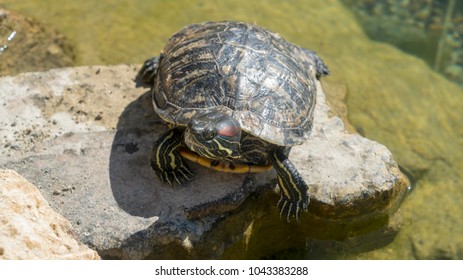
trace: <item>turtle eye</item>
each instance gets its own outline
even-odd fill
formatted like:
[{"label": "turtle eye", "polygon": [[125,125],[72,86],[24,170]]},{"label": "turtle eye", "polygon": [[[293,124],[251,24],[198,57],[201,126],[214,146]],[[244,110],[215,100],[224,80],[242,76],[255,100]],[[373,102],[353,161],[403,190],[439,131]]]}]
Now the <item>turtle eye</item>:
[{"label": "turtle eye", "polygon": [[217,134],[214,130],[210,129],[205,129],[203,133],[203,138],[207,141],[209,141],[215,138]]}]

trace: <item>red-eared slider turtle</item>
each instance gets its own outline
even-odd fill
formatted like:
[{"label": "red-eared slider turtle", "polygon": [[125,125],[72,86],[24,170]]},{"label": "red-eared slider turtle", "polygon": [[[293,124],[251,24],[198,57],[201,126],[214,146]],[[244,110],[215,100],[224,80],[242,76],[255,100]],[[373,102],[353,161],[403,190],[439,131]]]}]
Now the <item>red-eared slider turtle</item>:
[{"label": "red-eared slider turtle", "polygon": [[299,218],[302,210],[306,210],[309,202],[307,185],[288,157],[291,147],[303,143],[308,137],[312,127],[314,106],[316,101],[316,89],[315,80],[329,73],[328,68],[314,52],[294,45],[269,30],[247,23],[226,21],[222,22],[209,22],[187,26],[171,37],[160,56],[147,60],[138,74],[138,78],[154,87],[152,96],[155,111],[171,128],[154,143],[150,160],[151,166],[161,181],[171,183],[192,179],[193,173],[185,162],[184,157],[212,167],[227,163],[221,170],[241,172],[265,170],[268,165],[273,166],[277,173],[281,194],[278,204],[280,214],[289,220],[293,217]]}]

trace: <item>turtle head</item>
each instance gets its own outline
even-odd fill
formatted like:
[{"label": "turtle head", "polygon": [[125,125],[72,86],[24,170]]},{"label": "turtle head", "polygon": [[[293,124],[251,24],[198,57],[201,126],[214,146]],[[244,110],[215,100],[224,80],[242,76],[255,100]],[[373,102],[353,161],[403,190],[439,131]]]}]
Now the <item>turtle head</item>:
[{"label": "turtle head", "polygon": [[208,112],[210,113],[201,114],[196,116],[191,119],[185,131],[185,143],[188,148],[203,157],[218,160],[231,160],[240,158],[241,154],[240,139],[241,141],[241,128],[239,122],[233,118],[220,112]]}]

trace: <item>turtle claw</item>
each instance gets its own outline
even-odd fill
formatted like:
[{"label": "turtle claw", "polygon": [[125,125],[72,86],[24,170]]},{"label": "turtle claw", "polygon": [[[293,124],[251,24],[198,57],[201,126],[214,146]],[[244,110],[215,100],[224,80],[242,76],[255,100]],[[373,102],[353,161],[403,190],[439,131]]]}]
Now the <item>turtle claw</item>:
[{"label": "turtle claw", "polygon": [[172,186],[176,183],[180,184],[178,185],[182,185],[186,182],[189,181],[194,177],[194,173],[191,171],[189,167],[184,164],[175,169],[163,170],[161,170],[152,160],[150,163],[151,167],[154,171],[157,176],[163,183],[167,183],[171,186]]},{"label": "turtle claw", "polygon": [[178,152],[178,148],[182,146],[182,131],[174,129],[163,134],[153,145],[150,161],[150,165],[157,176],[163,183],[169,183],[172,187],[176,181],[180,186],[183,183],[192,179],[194,174],[185,162],[185,161]]},{"label": "turtle claw", "polygon": [[280,217],[285,217],[288,223],[294,216],[299,223],[301,215],[302,211],[307,212],[308,206],[308,201],[293,201],[283,196],[281,196],[277,204],[280,212]]},{"label": "turtle claw", "polygon": [[185,182],[189,181],[193,178],[194,174],[186,165],[182,165],[177,169],[170,173],[175,181],[180,185],[181,185]]},{"label": "turtle claw", "polygon": [[[178,170],[178,172],[181,176],[180,177],[185,181],[189,181],[194,177],[194,173],[192,172],[190,168],[189,169],[186,165],[182,165]],[[178,180],[176,181],[180,183]],[[177,180],[177,177],[176,178]]]},{"label": "turtle claw", "polygon": [[308,187],[304,180],[295,167],[287,157],[287,152],[283,149],[278,149],[273,152],[271,157],[269,158],[278,175],[278,184],[280,188],[280,198],[277,205],[279,209],[281,217],[285,217],[288,222],[294,217],[299,221],[301,216],[302,211],[307,211],[309,202],[309,198],[307,193]]}]

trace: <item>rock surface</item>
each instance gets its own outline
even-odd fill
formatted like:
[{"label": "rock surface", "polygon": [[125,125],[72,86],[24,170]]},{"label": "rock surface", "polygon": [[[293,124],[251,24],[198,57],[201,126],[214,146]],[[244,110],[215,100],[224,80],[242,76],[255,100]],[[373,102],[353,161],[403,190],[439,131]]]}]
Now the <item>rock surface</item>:
[{"label": "rock surface", "polygon": [[91,259],[89,260],[99,259],[98,253],[81,244],[75,238],[71,224],[67,220],[50,208],[47,202],[36,187],[12,170],[0,170],[0,259]]},{"label": "rock surface", "polygon": [[[172,188],[159,182],[148,166],[148,154],[152,143],[166,128],[154,114],[147,89],[135,87],[134,79],[138,66],[121,65],[109,67],[84,67],[53,70],[47,72],[29,73],[0,79],[0,105],[3,113],[0,125],[5,128],[0,130],[1,152],[0,167],[14,169],[38,186],[53,208],[66,217],[73,225],[82,241],[98,251],[101,256],[109,258],[182,258],[191,257],[212,258],[219,257],[230,245],[242,240],[244,232],[264,221],[271,221],[281,228],[299,228],[298,238],[306,241],[308,228],[313,227],[314,219],[325,224],[345,222],[350,224],[386,218],[394,211],[406,192],[407,183],[387,149],[383,146],[358,135],[346,133],[342,121],[336,117],[331,117],[320,84],[312,136],[306,144],[294,148],[290,157],[309,185],[311,201],[308,214],[304,215],[300,224],[281,221],[276,211],[277,194],[263,190],[275,185],[275,171],[256,174],[231,174],[216,172],[191,164],[197,176],[185,186]],[[353,234],[341,231],[340,235]]]}]

